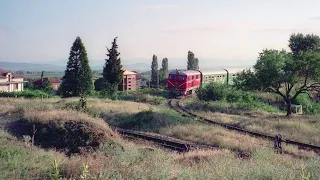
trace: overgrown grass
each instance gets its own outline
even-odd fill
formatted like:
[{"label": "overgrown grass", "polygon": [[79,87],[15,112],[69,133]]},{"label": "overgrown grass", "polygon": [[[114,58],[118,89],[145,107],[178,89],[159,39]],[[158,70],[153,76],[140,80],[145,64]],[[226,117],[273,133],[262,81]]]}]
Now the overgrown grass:
[{"label": "overgrown grass", "polygon": [[[320,178],[320,160],[315,158],[303,159],[298,159],[291,156],[281,155],[274,154],[272,150],[263,148],[253,152],[251,159],[245,160],[239,158],[232,152],[227,150],[203,151],[195,151],[184,154],[169,153],[164,151],[142,147],[129,143],[122,149],[112,144],[105,144],[100,146],[99,150],[93,154],[85,156],[75,156],[68,158],[60,153],[52,151],[44,151],[36,147],[30,147],[12,137],[12,141],[2,136],[4,131],[0,130],[0,158],[1,162],[0,167],[0,179],[50,179],[50,174],[56,173],[58,178],[80,179],[84,172],[84,166],[87,166],[86,176],[89,179],[247,179],[251,180],[260,179],[302,179],[303,174],[315,180]],[[56,171],[53,167],[55,159],[57,168]]]},{"label": "overgrown grass", "polygon": [[[199,124],[181,116],[174,112],[147,104],[131,102],[88,99],[88,108],[96,111],[97,116],[102,116],[108,121],[112,118],[115,125],[122,125],[132,121],[135,129],[157,131],[163,134],[170,135],[184,139],[226,147],[230,149],[217,150],[195,151],[183,154],[179,154],[168,152],[151,147],[137,145],[126,141],[116,136],[107,136],[113,141],[103,141],[95,151],[88,152],[83,156],[72,156],[68,158],[62,153],[50,150],[44,151],[37,147],[32,147],[29,142],[22,142],[1,130],[0,131],[0,179],[49,179],[50,174],[58,174],[59,178],[79,179],[85,175],[89,178],[96,179],[301,179],[303,172],[307,177],[310,173],[310,179],[320,179],[320,160],[312,154],[308,155],[294,147],[283,147],[295,155],[303,154],[304,158],[299,158],[289,155],[276,155],[269,146],[273,143],[239,134],[216,127]],[[78,99],[55,99],[37,100],[15,99],[2,99],[2,114],[12,118],[23,118],[33,122],[51,123],[59,126],[69,122],[90,122],[89,129],[93,128],[98,132],[102,129],[109,134],[113,132],[98,118],[93,118],[79,112],[64,109],[68,104],[77,103]],[[249,151],[252,156],[247,159],[239,158],[236,150]],[[56,169],[53,169],[54,160],[56,160]]]},{"label": "overgrown grass", "polygon": [[258,110],[270,112],[280,112],[279,108],[271,105],[271,103],[274,104],[279,100],[279,97],[269,93],[269,94],[264,93],[262,94],[258,92],[250,92],[239,90],[223,84],[211,83],[206,86],[199,89],[197,93],[198,101],[193,103],[194,107],[198,107],[202,109],[218,112],[237,114],[242,114],[247,111],[256,111]]},{"label": "overgrown grass", "polygon": [[109,121],[107,118],[106,121],[110,124],[121,128],[145,131],[159,132],[159,129],[178,125],[183,124],[191,124],[195,122],[189,118],[182,117],[176,112],[172,110],[166,109],[150,109],[148,110],[139,112],[139,113],[132,115],[116,119],[116,121]]},{"label": "overgrown grass", "polygon": [[147,103],[153,105],[160,105],[166,103],[168,95],[168,91],[161,89],[146,88],[144,89],[139,89],[135,91],[118,91],[113,94],[106,94],[108,95],[103,94],[103,92],[96,91],[92,91],[91,93],[91,97],[100,98],[109,98],[113,100],[133,101],[136,102]]},{"label": "overgrown grass", "polygon": [[227,114],[231,111],[236,111],[233,109],[221,111],[224,113],[216,112],[210,103],[200,102],[197,100],[191,100],[189,99],[181,103],[185,108],[202,117],[216,121],[231,124],[243,128],[271,135],[275,135],[279,133],[285,138],[300,141],[317,145],[320,145],[320,122],[318,116],[304,115],[295,115],[289,119],[280,113],[269,113],[265,111],[260,110],[256,110],[246,111],[239,114],[235,113]]}]

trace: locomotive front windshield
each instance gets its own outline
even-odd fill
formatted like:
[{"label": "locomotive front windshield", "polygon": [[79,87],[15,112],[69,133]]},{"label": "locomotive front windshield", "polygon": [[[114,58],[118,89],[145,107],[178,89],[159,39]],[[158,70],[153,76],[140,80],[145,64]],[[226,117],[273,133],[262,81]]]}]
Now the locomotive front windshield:
[{"label": "locomotive front windshield", "polygon": [[186,78],[187,77],[183,75],[179,75],[179,80],[185,80]]},{"label": "locomotive front windshield", "polygon": [[169,79],[170,79],[174,80],[172,79],[182,80],[186,80],[186,76],[185,75],[181,75],[169,74]]}]

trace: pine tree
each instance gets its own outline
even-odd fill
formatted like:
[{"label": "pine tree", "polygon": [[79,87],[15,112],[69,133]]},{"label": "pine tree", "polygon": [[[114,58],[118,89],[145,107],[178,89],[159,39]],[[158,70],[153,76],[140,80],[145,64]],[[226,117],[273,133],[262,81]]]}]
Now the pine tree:
[{"label": "pine tree", "polygon": [[123,73],[122,69],[121,60],[119,56],[120,54],[118,51],[117,38],[117,37],[113,40],[111,49],[108,49],[107,47],[108,52],[107,56],[109,57],[104,61],[106,61],[105,64],[103,71],[103,77],[109,85],[110,86],[114,88],[116,88],[122,83],[123,77]]},{"label": "pine tree", "polygon": [[159,80],[159,76],[158,65],[157,56],[155,55],[153,55],[151,69],[151,86],[154,87],[158,87]]},{"label": "pine tree", "polygon": [[72,46],[70,52],[69,60],[66,67],[65,74],[63,77],[63,81],[61,85],[61,95],[64,97],[86,96],[92,89],[93,87],[92,77],[92,73],[89,64],[86,50],[80,38],[81,37],[77,37]]}]

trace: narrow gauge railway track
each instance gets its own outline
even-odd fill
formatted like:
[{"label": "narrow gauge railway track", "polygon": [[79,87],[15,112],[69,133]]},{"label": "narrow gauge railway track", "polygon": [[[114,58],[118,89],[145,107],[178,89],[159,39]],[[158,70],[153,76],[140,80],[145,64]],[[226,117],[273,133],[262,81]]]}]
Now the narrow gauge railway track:
[{"label": "narrow gauge railway track", "polygon": [[[187,110],[180,105],[180,99],[170,99],[168,102],[170,108],[171,108],[185,116],[196,118],[201,122],[205,123],[210,124],[218,125],[227,129],[233,130],[236,131],[253,136],[273,141],[274,140],[274,136],[269,135],[258,132],[256,132],[237,127],[230,124],[220,122],[205,118],[197,115]],[[320,146],[304,143],[288,139],[284,139],[281,141],[287,144],[294,145],[295,145],[302,149],[312,150],[319,154],[320,156]]]},{"label": "narrow gauge railway track", "polygon": [[187,152],[191,150],[198,149],[220,149],[217,147],[211,146],[189,142],[184,141],[170,137],[165,136],[161,135],[151,135],[144,132],[125,129],[121,129],[117,128],[116,130],[121,134],[122,134],[131,138],[136,138],[145,140],[150,141],[165,148],[176,151],[181,152]]}]

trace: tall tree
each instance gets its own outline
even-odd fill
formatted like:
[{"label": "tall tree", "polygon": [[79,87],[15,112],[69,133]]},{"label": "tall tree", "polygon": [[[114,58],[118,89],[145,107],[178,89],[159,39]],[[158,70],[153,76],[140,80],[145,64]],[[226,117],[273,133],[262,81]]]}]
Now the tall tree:
[{"label": "tall tree", "polygon": [[190,70],[198,70],[199,68],[199,62],[198,58],[195,58],[195,56],[193,52],[189,51],[188,50],[188,54],[187,69]]},{"label": "tall tree", "polygon": [[166,79],[168,75],[168,59],[167,58],[163,58],[162,63],[162,68],[160,70],[160,74],[159,77],[160,75],[160,80]]},{"label": "tall tree", "polygon": [[292,53],[289,53],[283,50],[282,51],[272,50],[265,50],[260,54],[256,63],[253,67],[254,71],[249,70],[241,72],[235,80],[235,85],[240,88],[245,89],[255,89],[268,91],[280,95],[286,103],[287,109],[287,116],[291,116],[291,103],[296,99],[299,94],[309,92],[320,88],[320,53],[317,47],[320,45],[319,36],[311,35],[304,36],[300,34],[297,35],[293,34],[290,38],[289,43]]},{"label": "tall tree", "polygon": [[64,97],[85,96],[86,95],[91,91],[93,86],[92,79],[92,73],[89,64],[87,54],[85,47],[82,42],[80,37],[77,37],[72,46],[70,51],[70,55],[69,58],[61,86],[61,95]]},{"label": "tall tree", "polygon": [[198,70],[199,68],[199,60],[200,59],[196,58],[194,60],[194,70]]},{"label": "tall tree", "polygon": [[117,38],[117,37],[113,40],[111,49],[108,49],[107,47],[108,52],[107,56],[109,57],[104,61],[106,61],[105,64],[103,71],[103,77],[106,81],[109,84],[114,87],[118,87],[121,83],[123,79],[123,73],[122,69],[121,60],[119,56],[120,54],[118,51]]},{"label": "tall tree", "polygon": [[194,53],[190,51],[188,51],[188,55],[187,59],[188,57],[187,66],[188,71],[189,70],[194,69],[194,62],[195,56],[194,58]]},{"label": "tall tree", "polygon": [[158,63],[157,56],[155,55],[153,55],[151,67],[151,86],[154,87],[158,87],[159,82],[159,78]]}]

